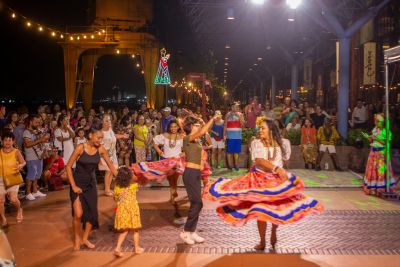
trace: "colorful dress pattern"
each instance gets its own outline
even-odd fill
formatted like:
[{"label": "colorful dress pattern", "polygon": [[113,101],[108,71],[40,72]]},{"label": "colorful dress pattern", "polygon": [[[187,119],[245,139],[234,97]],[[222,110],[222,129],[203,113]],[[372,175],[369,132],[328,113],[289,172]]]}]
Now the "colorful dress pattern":
[{"label": "colorful dress pattern", "polygon": [[140,217],[140,211],[136,196],[138,189],[138,185],[135,183],[126,188],[123,188],[116,186],[114,190],[114,198],[117,203],[116,214],[115,216],[114,227],[117,230],[133,229],[137,229],[142,227]]},{"label": "colorful dress pattern", "polygon": [[[241,226],[246,224],[249,220],[254,219],[267,222],[278,225],[292,223],[297,221],[312,213],[317,214],[323,212],[323,205],[316,200],[302,194],[304,187],[304,183],[297,177],[289,172],[289,180],[283,181],[278,175],[253,167],[249,173],[234,179],[226,179],[222,177],[207,187],[206,191],[205,198],[214,201],[220,201],[221,206],[216,209],[219,216],[226,222],[236,226]],[[257,158],[263,158],[268,160],[277,166],[283,167],[283,161],[289,157],[286,152],[284,159],[279,148],[264,147],[260,140],[254,140],[251,145],[251,156],[253,161]],[[269,155],[274,155],[274,157],[269,157]]]},{"label": "colorful dress pattern", "polygon": [[[139,162],[131,165],[131,168],[137,178],[139,183],[143,184],[153,180],[160,182],[172,175],[176,173],[182,175],[184,171],[186,163],[185,159],[182,157],[173,157],[153,162]],[[211,175],[211,171],[209,165],[205,164],[201,172],[202,179],[205,180]]]},{"label": "colorful dress pattern", "polygon": [[[363,189],[366,194],[373,194],[377,195],[381,192],[386,192],[386,180],[385,182],[386,171],[385,146],[377,141],[371,142],[371,150],[368,159],[364,179],[364,184]],[[386,129],[380,129],[376,127],[372,130],[372,135],[383,143],[386,139]],[[390,165],[390,177],[391,179],[389,188],[393,192],[395,183],[392,165]],[[389,134],[389,139],[391,142],[391,131]]]}]

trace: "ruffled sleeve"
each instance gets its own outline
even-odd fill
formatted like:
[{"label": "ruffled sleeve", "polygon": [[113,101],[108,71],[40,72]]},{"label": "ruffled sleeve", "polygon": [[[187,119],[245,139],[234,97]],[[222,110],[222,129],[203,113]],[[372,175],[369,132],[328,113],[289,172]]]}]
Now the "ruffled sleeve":
[{"label": "ruffled sleeve", "polygon": [[253,162],[256,158],[264,158],[265,160],[265,150],[264,146],[260,140],[256,139],[251,144],[250,152],[251,154],[251,158]]},{"label": "ruffled sleeve", "polygon": [[160,135],[156,135],[153,139],[154,143],[158,145],[164,145],[165,141],[165,139],[163,135],[161,133]]}]

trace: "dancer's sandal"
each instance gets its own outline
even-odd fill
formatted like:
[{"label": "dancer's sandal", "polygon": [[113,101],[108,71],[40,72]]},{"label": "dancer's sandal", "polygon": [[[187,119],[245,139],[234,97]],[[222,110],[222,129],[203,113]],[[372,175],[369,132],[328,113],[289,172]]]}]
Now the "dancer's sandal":
[{"label": "dancer's sandal", "polygon": [[88,240],[86,241],[82,241],[82,244],[85,246],[90,249],[94,249],[95,247],[95,245],[89,241]]},{"label": "dancer's sandal", "polygon": [[124,256],[124,254],[120,251],[118,250],[114,250],[114,256],[119,257],[120,258]]}]

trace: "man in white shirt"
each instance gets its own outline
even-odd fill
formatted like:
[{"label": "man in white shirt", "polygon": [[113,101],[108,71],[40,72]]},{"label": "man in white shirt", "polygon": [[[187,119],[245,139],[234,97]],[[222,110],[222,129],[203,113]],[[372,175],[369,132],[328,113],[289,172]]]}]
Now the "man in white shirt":
[{"label": "man in white shirt", "polygon": [[363,103],[360,99],[357,101],[357,105],[354,109],[352,114],[352,118],[353,128],[358,129],[366,129],[367,125],[366,125],[368,118],[368,112],[367,108],[363,105]]}]

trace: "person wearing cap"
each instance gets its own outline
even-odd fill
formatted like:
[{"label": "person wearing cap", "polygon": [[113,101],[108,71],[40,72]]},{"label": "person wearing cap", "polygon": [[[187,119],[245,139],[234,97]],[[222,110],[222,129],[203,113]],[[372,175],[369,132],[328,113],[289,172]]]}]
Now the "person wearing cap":
[{"label": "person wearing cap", "polygon": [[338,171],[343,171],[339,165],[335,147],[335,143],[341,139],[336,129],[332,124],[331,119],[325,117],[324,125],[319,128],[317,134],[317,138],[319,145],[319,154],[316,161],[316,170],[319,171],[321,170],[320,163],[327,149],[334,165],[335,169]]},{"label": "person wearing cap", "polygon": [[[373,130],[371,136],[363,132],[363,136],[367,138],[370,142],[371,149],[369,155],[366,167],[363,190],[368,195],[377,195],[382,192],[385,192],[386,184],[385,180],[386,172],[386,147],[385,147],[387,135],[383,114],[375,114],[374,118],[375,126]],[[395,184],[392,167],[390,164],[390,190],[392,191]],[[389,129],[389,143],[392,138],[392,134]]]},{"label": "person wearing cap", "polygon": [[[218,117],[214,122],[211,129],[211,141],[213,146],[212,157],[212,167],[218,168],[222,168],[223,164],[222,159],[222,151],[225,147],[224,136],[224,121],[222,117]],[[222,116],[221,111],[217,110],[216,109],[215,114],[216,115]]]},{"label": "person wearing cap", "polygon": [[171,115],[171,108],[169,107],[165,107],[163,110],[163,114],[160,124],[161,122],[161,126],[160,129],[161,129],[161,133],[167,132],[167,127],[172,119],[174,119],[174,116]]}]

